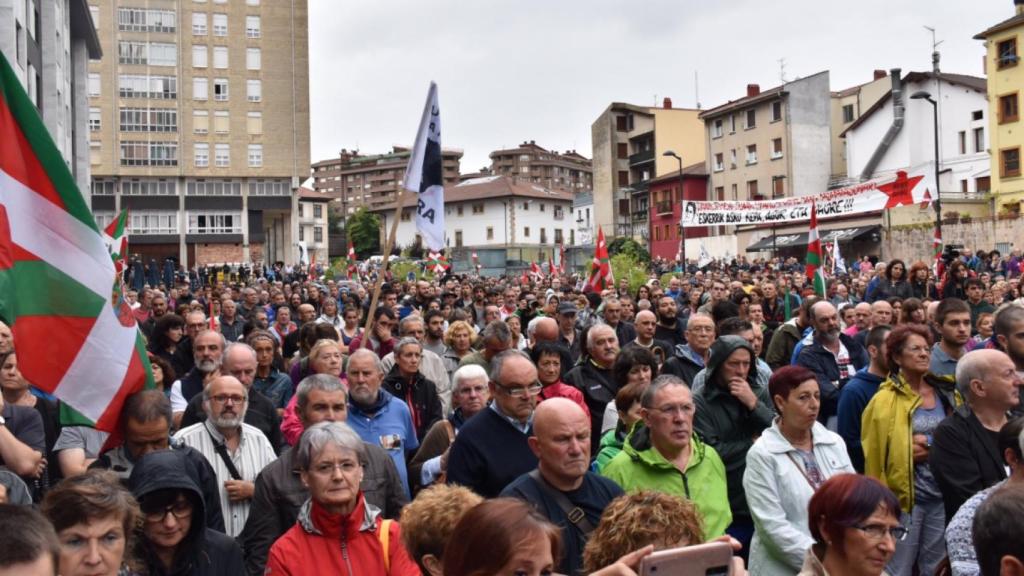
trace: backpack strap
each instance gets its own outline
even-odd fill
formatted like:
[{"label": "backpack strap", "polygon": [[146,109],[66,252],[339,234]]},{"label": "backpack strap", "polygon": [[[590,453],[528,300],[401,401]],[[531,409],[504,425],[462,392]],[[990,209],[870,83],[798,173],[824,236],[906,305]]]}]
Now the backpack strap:
[{"label": "backpack strap", "polygon": [[378,537],[382,547],[382,557],[386,573],[390,574],[390,550],[389,546],[390,532],[390,526],[393,520],[389,519],[383,519],[378,530]]}]

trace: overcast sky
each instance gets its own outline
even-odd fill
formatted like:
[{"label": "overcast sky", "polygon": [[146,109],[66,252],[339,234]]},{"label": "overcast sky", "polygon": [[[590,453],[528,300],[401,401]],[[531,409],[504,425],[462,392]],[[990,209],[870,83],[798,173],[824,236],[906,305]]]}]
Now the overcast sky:
[{"label": "overcast sky", "polygon": [[780,58],[788,81],[829,69],[832,91],[869,81],[874,69],[902,68],[903,72],[931,70],[931,35],[922,26],[936,27],[943,71],[982,76],[983,45],[973,35],[1014,14],[1012,0],[862,0],[844,3],[827,0],[620,0],[309,0],[312,161],[334,157],[343,147],[376,154],[413,140],[430,80],[439,83],[443,146],[464,149],[463,174],[489,164],[490,151],[532,140],[551,150],[575,149],[590,158],[592,121],[614,100],[649,106],[668,96],[676,107],[696,107],[695,72],[699,74],[699,103],[706,109],[743,96],[747,83],[757,83],[764,89],[780,84]]}]

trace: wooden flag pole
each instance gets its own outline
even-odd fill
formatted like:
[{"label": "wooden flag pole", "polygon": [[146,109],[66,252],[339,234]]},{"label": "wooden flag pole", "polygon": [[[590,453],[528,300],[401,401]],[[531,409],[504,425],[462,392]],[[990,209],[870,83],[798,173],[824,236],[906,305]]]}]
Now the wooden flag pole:
[{"label": "wooden flag pole", "polygon": [[390,232],[386,240],[383,255],[382,269],[379,271],[372,295],[368,314],[366,319],[361,347],[366,348],[369,346],[370,332],[373,322],[373,317],[378,303],[384,277],[389,267],[390,256],[396,237],[398,224],[404,204],[405,197],[408,195],[405,190],[400,188],[397,194],[395,211]]}]

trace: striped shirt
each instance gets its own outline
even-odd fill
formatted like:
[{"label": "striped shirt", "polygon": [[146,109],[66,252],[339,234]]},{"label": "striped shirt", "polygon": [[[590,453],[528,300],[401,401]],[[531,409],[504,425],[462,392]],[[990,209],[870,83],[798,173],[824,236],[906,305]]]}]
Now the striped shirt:
[{"label": "striped shirt", "polygon": [[[210,463],[216,474],[220,490],[220,502],[227,534],[235,538],[241,533],[248,518],[251,502],[247,500],[234,502],[230,500],[224,483],[232,478],[229,470],[217,452],[216,445],[224,443],[224,436],[207,420],[187,427],[179,431],[174,438],[202,453]],[[228,452],[235,467],[244,481],[253,482],[263,468],[275,460],[276,456],[271,444],[260,430],[243,422],[238,449]]]}]

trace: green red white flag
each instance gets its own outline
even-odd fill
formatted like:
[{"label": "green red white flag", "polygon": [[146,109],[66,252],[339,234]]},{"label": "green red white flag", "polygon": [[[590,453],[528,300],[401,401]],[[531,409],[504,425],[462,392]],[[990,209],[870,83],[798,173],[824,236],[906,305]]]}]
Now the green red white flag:
[{"label": "green red white flag", "polygon": [[347,273],[350,280],[353,275],[357,273],[357,257],[354,245],[350,240],[348,246],[348,250],[346,259],[347,261]]},{"label": "green red white flag", "polygon": [[940,229],[936,227],[934,231],[933,242],[933,248],[934,270],[936,277],[940,277],[944,272],[944,268],[942,259],[943,247],[942,238]]},{"label": "green red white flag", "polygon": [[808,239],[808,250],[806,258],[806,273],[808,280],[812,285],[816,294],[820,297],[824,298],[826,292],[822,266],[823,262],[823,256],[821,243],[817,228],[816,206],[812,202],[811,207],[810,225]]},{"label": "green red white flag", "polygon": [[603,230],[599,228],[598,233],[598,238],[589,278],[585,290],[588,291],[600,291],[614,286],[614,278]]},{"label": "green red white flag", "polygon": [[0,315],[11,325],[16,349],[28,351],[18,362],[24,377],[45,393],[53,394],[101,430],[114,431],[125,396],[153,383],[144,343],[134,319],[118,316],[112,300],[115,266],[92,214],[48,132],[5,57],[0,54]]}]

